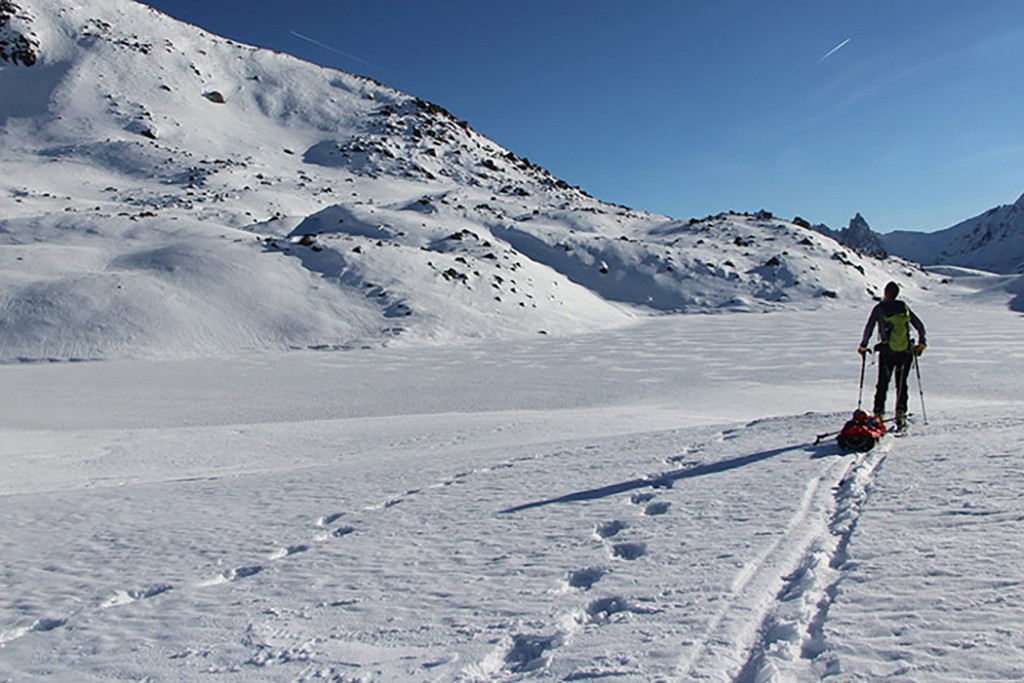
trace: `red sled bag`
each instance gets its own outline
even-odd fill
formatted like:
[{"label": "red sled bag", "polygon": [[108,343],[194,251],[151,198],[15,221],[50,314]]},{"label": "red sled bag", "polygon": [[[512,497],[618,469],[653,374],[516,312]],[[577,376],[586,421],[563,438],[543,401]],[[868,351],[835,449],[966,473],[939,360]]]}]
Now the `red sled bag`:
[{"label": "red sled bag", "polygon": [[887,430],[885,424],[880,420],[859,409],[854,412],[852,417],[845,425],[837,437],[838,444],[843,450],[864,452],[869,451],[875,446],[880,438],[885,435]]}]

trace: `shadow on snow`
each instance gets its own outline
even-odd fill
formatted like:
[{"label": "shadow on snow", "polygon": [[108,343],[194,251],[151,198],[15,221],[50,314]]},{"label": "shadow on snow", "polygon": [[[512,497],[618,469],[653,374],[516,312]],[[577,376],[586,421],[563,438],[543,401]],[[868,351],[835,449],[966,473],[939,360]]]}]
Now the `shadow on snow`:
[{"label": "shadow on snow", "polygon": [[712,463],[693,466],[651,476],[642,477],[619,483],[592,489],[580,491],[549,499],[524,504],[502,510],[499,514],[509,514],[549,505],[595,500],[647,487],[656,488],[669,488],[677,481],[725,472],[750,465],[790,452],[803,450],[813,453],[812,457],[816,458],[839,454],[836,449],[815,447],[808,444],[799,444],[768,450],[753,454]]}]

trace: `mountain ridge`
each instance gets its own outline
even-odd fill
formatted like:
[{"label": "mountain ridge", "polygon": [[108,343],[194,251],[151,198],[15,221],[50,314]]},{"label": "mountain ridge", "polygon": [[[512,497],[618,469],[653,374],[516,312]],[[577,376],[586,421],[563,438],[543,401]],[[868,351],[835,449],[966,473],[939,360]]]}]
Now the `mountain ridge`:
[{"label": "mountain ridge", "polygon": [[861,253],[883,258],[890,253],[925,266],[953,266],[1005,275],[1024,274],[1024,194],[1014,203],[995,207],[945,229],[930,233],[911,231],[875,232],[858,212],[851,221],[848,228],[834,230],[825,225],[815,225],[814,229]]},{"label": "mountain ridge", "polygon": [[882,242],[894,253],[928,265],[948,265],[978,269],[1001,274],[1024,274],[1024,194],[1015,203],[994,207],[983,213],[960,222],[944,230],[920,235],[904,231],[898,231],[880,236]]},{"label": "mountain ridge", "polygon": [[618,326],[652,313],[778,310],[864,304],[891,278],[922,297],[935,281],[904,260],[867,258],[796,224],[763,213],[680,220],[602,202],[486,137],[442,107],[368,79],[220,38],[129,0],[95,0],[71,7],[53,0],[18,0],[19,30],[39,40],[37,59],[0,67],[0,90],[19,94],[0,103],[0,286],[0,360],[22,360],[197,355],[295,348],[353,348],[365,345],[574,333]]}]

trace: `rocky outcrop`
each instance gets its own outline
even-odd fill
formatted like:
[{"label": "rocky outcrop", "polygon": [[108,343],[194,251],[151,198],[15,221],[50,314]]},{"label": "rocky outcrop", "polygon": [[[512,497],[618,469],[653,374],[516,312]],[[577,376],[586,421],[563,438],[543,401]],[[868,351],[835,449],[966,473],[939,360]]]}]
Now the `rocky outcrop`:
[{"label": "rocky outcrop", "polygon": [[0,0],[0,61],[30,67],[38,61],[40,44],[38,39],[31,30],[31,17],[11,0]]}]

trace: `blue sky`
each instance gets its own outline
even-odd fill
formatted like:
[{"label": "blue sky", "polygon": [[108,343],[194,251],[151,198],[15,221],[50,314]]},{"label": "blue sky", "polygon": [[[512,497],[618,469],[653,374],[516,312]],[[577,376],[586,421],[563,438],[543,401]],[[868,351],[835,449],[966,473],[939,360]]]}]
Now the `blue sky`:
[{"label": "blue sky", "polygon": [[495,141],[601,199],[682,218],[761,208],[842,228],[857,211],[877,230],[938,230],[1024,194],[1024,3],[1019,0],[652,0],[374,0],[147,0],[147,4],[218,34],[373,78],[407,93],[440,104]]}]

